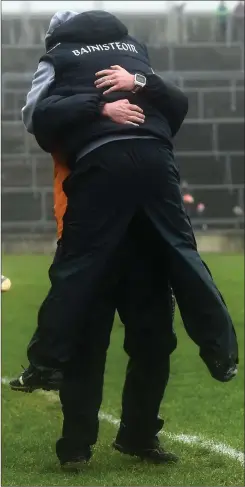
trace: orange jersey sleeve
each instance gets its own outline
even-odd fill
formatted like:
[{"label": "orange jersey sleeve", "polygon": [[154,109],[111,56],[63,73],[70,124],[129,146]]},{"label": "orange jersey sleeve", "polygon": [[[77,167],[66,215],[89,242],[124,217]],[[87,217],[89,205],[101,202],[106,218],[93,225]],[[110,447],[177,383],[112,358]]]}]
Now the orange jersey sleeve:
[{"label": "orange jersey sleeve", "polygon": [[66,165],[60,154],[52,154],[54,165],[54,213],[57,224],[57,235],[58,239],[61,238],[63,229],[63,217],[65,213],[67,205],[67,199],[65,194],[63,190],[63,182],[70,173],[70,171]]}]

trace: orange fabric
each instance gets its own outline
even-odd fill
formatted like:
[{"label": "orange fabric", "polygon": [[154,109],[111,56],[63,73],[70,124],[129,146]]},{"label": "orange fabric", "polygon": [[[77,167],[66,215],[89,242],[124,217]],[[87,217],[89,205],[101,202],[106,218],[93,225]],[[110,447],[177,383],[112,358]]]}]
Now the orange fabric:
[{"label": "orange fabric", "polygon": [[63,217],[66,210],[67,203],[67,199],[65,194],[63,190],[63,182],[68,175],[69,175],[70,171],[66,165],[60,154],[52,154],[54,165],[54,214],[56,219],[57,225],[57,235],[58,239],[61,238],[63,229]]}]

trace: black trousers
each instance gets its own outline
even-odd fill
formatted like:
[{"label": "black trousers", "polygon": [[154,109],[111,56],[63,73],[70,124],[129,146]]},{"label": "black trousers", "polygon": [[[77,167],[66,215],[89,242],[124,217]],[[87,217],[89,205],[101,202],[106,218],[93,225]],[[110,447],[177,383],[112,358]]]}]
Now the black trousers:
[{"label": "black trousers", "polygon": [[[144,217],[139,214],[131,223],[126,237],[116,252],[121,257],[120,274],[117,264],[113,262],[93,306],[90,309],[88,319],[78,342],[76,355],[65,370],[64,382],[60,391],[60,398],[64,417],[62,435],[57,444],[57,454],[61,461],[78,456],[97,441],[99,424],[98,415],[102,400],[103,382],[106,357],[116,306],[125,328],[124,348],[129,357],[125,382],[123,390],[121,422],[124,426],[124,434],[130,442],[140,441],[141,445],[152,439],[162,427],[163,421],[158,418],[159,409],[168,382],[170,355],[176,347],[177,341],[173,328],[173,299],[165,269],[159,268],[153,251],[143,238],[147,227]],[[118,274],[122,275],[118,281]]]},{"label": "black trousers", "polygon": [[[110,301],[114,299],[112,289],[129,276],[129,255],[136,255],[131,250],[131,240],[126,236],[135,225],[135,217],[142,214],[146,223],[141,241],[138,241],[136,254],[143,246],[145,255],[153,255],[156,268],[162,273],[167,260],[167,270],[187,332],[201,350],[210,348],[226,358],[237,345],[232,322],[224,302],[197,250],[191,226],[184,210],[179,185],[179,176],[171,150],[158,141],[132,140],[107,144],[85,157],[64,183],[64,188],[68,198],[60,256],[50,268],[51,289],[39,312],[37,330],[28,348],[28,359],[38,367],[64,366],[66,378],[61,395],[64,417],[63,439],[67,439],[71,431],[75,431],[78,424],[86,424],[81,418],[93,402],[94,408],[83,431],[83,441],[92,444],[96,439],[97,415],[101,400],[105,354],[109,341],[110,329],[105,329],[113,319],[115,305],[120,310],[120,298],[127,301],[128,325],[126,329],[125,348],[131,357],[126,378],[127,396],[124,388],[122,421],[139,432],[142,417],[149,428],[148,434],[155,432],[157,410],[168,378],[169,350],[159,369],[156,365],[164,349],[165,334],[160,340],[157,325],[153,333],[150,323],[158,322],[158,307],[155,317],[152,308],[144,310],[147,302],[129,291],[128,296],[119,293],[113,306]],[[95,318],[96,334],[89,319],[91,307],[102,296],[101,309]],[[76,408],[78,394],[72,394],[80,382],[81,386],[79,395],[81,408]],[[149,401],[153,382],[156,399]],[[71,411],[76,411],[74,422],[65,419],[72,416]],[[131,306],[132,302],[140,304],[135,307],[137,320]],[[140,289],[140,283],[135,287],[132,280],[131,289]],[[137,357],[132,375],[133,356]],[[121,315],[125,323],[125,316],[121,307]],[[139,335],[143,339],[138,348]],[[130,285],[124,285],[124,289],[130,290]],[[139,415],[139,419],[135,424],[133,420]],[[107,314],[111,308],[111,317]]]},{"label": "black trousers", "polygon": [[201,349],[213,350],[226,359],[236,349],[237,343],[233,325],[225,304],[206,267],[198,254],[191,226],[184,210],[179,185],[179,174],[175,164],[172,151],[161,142],[135,139],[106,144],[84,158],[64,183],[64,189],[68,197],[68,204],[64,219],[61,259],[50,267],[51,288],[47,299],[39,312],[37,333],[28,350],[28,359],[37,366],[60,366],[69,362],[74,355],[78,338],[86,321],[88,311],[116,254],[115,269],[123,260],[117,252],[127,232],[130,223],[138,212],[142,212],[153,229],[154,239],[154,251],[160,266],[167,255],[169,277],[179,306],[184,325],[189,335]]}]

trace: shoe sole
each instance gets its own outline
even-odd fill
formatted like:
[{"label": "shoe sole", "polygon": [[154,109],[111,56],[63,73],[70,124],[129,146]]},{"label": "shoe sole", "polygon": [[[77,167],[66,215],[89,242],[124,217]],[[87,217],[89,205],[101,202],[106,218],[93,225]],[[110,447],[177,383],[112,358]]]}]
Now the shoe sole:
[{"label": "shoe sole", "polygon": [[66,463],[62,465],[61,466],[62,471],[69,472],[78,472],[84,469],[85,466],[88,462],[84,460],[80,460],[82,461],[76,461],[72,462],[72,461]]},{"label": "shoe sole", "polygon": [[170,459],[163,460],[163,458],[159,459],[155,458],[155,459],[142,455],[136,453],[135,451],[129,450],[124,449],[123,446],[114,442],[112,445],[113,448],[120,453],[128,455],[132,457],[136,457],[143,461],[154,464],[158,465],[159,464],[171,464],[169,463],[175,464],[179,461],[178,457]]},{"label": "shoe sole", "polygon": [[238,369],[236,368],[232,368],[224,375],[220,376],[215,374],[210,371],[212,377],[218,381],[224,383],[228,382],[235,378],[238,373]]},{"label": "shoe sole", "polygon": [[27,393],[31,393],[36,389],[30,388],[20,387],[10,386],[11,390],[16,391]]},{"label": "shoe sole", "polygon": [[59,385],[41,386],[32,387],[22,386],[14,386],[10,385],[11,390],[26,393],[31,393],[39,389],[46,391],[58,391],[60,388],[60,383]]}]

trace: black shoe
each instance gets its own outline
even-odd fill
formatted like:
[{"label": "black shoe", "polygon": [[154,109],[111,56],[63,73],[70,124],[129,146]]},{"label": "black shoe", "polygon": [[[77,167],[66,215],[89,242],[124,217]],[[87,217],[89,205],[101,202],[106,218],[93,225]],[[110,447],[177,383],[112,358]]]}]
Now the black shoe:
[{"label": "black shoe", "polygon": [[147,446],[143,447],[130,445],[116,439],[116,441],[112,444],[113,448],[121,453],[131,455],[129,456],[134,456],[138,457],[142,460],[148,461],[156,464],[171,463],[177,463],[178,458],[175,454],[165,451],[161,446],[158,437],[155,437]]},{"label": "black shoe", "polygon": [[61,371],[53,369],[48,369],[44,371],[41,371],[32,365],[29,365],[18,378],[10,381],[10,385],[11,389],[15,391],[28,392],[30,393],[37,389],[42,389],[48,391],[52,390],[56,391],[60,389],[61,384],[63,380],[63,375]]},{"label": "black shoe", "polygon": [[200,351],[200,356],[208,368],[210,373],[213,378],[221,382],[227,382],[233,379],[237,375],[238,371],[237,364],[239,361],[232,357],[229,357],[229,359],[225,361],[225,360],[215,358],[215,354],[208,354],[204,351]]},{"label": "black shoe", "polygon": [[83,470],[84,467],[88,462],[90,460],[85,457],[81,456],[82,457],[77,457],[73,459],[68,460],[60,463],[61,467],[61,469],[67,472],[78,472],[82,470]]},{"label": "black shoe", "polygon": [[70,438],[62,437],[56,442],[56,453],[61,465],[62,470],[73,472],[78,472],[84,468],[84,467],[89,461],[92,455],[91,447],[87,445],[82,445],[76,440]]}]

